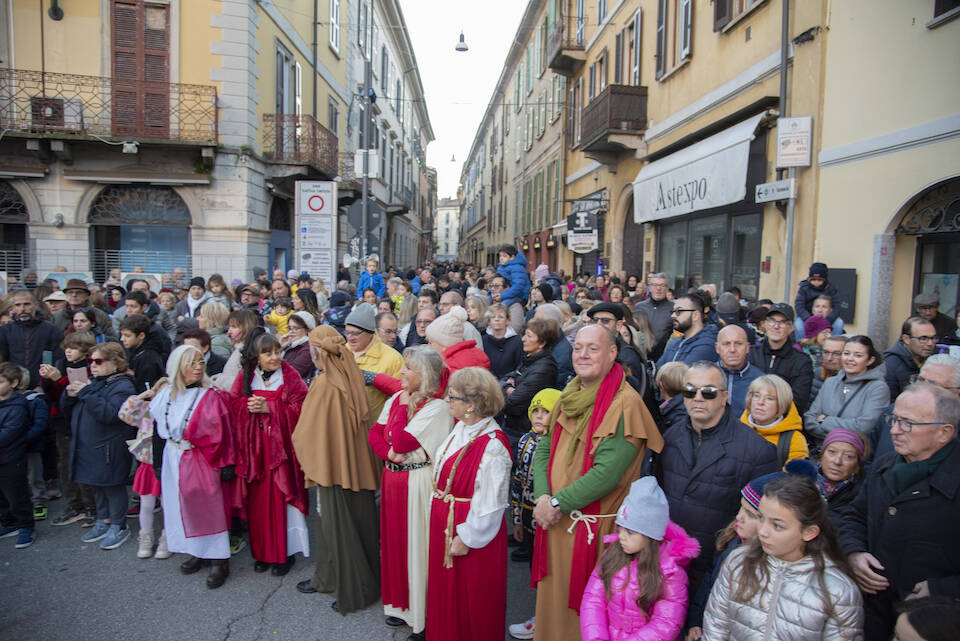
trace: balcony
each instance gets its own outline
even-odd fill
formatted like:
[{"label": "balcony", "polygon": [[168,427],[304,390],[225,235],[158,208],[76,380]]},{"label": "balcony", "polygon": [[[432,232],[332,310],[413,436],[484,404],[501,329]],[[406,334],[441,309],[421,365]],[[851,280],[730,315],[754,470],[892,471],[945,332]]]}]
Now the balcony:
[{"label": "balcony", "polygon": [[608,85],[583,111],[582,116],[580,149],[585,152],[604,153],[640,148],[643,143],[642,135],[647,125],[647,87],[624,85]]},{"label": "balcony", "polygon": [[262,147],[264,158],[270,162],[288,164],[307,165],[330,177],[338,175],[339,166],[338,141],[337,136],[321,125],[312,116],[292,114],[264,114]]},{"label": "balcony", "polygon": [[217,91],[214,86],[122,80],[104,77],[10,69],[0,71],[0,128],[12,133],[69,138],[103,137],[118,138],[132,137],[140,141],[172,142],[214,145],[218,143]]},{"label": "balcony", "polygon": [[561,14],[558,18],[556,24],[549,37],[547,54],[548,66],[555,72],[567,76],[572,76],[583,66],[586,56],[584,45],[584,33],[585,19],[582,17],[565,15]]}]

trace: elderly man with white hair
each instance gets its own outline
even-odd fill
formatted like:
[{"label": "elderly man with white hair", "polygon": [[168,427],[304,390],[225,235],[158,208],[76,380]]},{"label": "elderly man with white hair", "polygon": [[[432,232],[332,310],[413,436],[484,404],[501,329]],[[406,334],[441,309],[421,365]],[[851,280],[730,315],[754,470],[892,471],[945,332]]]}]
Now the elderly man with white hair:
[{"label": "elderly man with white hair", "polygon": [[562,390],[574,375],[572,359],[572,346],[562,332],[563,320],[563,314],[559,307],[551,303],[543,303],[538,305],[533,317],[547,319],[555,322],[557,327],[557,334],[558,338],[550,348],[558,368],[556,387]]}]

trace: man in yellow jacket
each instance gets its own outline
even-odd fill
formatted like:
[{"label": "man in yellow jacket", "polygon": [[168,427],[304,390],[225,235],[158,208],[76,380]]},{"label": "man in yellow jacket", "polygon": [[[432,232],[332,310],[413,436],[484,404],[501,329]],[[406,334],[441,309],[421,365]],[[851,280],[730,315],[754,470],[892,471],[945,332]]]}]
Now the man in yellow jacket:
[{"label": "man in yellow jacket", "polygon": [[[376,309],[368,303],[358,303],[344,321],[346,326],[344,334],[349,347],[353,354],[360,369],[372,372],[387,374],[398,379],[404,364],[402,357],[397,351],[383,343],[376,334]],[[388,396],[370,384],[366,388],[369,406],[369,416],[371,421],[376,421]]]}]

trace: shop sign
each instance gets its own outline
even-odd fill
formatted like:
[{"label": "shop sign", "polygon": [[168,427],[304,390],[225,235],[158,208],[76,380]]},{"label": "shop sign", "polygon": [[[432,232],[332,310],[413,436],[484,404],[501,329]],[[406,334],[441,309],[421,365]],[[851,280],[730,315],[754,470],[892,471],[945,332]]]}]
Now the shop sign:
[{"label": "shop sign", "polygon": [[778,118],[777,131],[777,151],[776,164],[777,168],[800,167],[809,167],[811,163],[812,116],[804,116],[802,117]]},{"label": "shop sign", "polygon": [[568,239],[568,248],[577,253],[587,253],[597,249],[599,245],[599,240],[597,214],[600,205],[599,201],[590,201],[586,200],[574,202],[571,215],[567,217]]}]

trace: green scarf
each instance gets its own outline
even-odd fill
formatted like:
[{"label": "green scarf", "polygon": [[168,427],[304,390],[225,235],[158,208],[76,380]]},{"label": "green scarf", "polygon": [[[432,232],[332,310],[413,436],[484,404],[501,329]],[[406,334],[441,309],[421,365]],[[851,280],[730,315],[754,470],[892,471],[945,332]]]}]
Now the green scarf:
[{"label": "green scarf", "polygon": [[923,480],[933,475],[941,464],[952,452],[956,445],[956,440],[952,439],[949,443],[936,452],[929,458],[921,461],[907,462],[902,456],[898,455],[893,466],[890,471],[898,495]]},{"label": "green scarf", "polygon": [[589,424],[593,409],[602,380],[586,388],[581,389],[581,383],[578,375],[565,388],[559,400],[560,408],[563,415],[576,419],[576,428],[566,454],[566,462],[568,466],[572,464],[578,441]]}]

